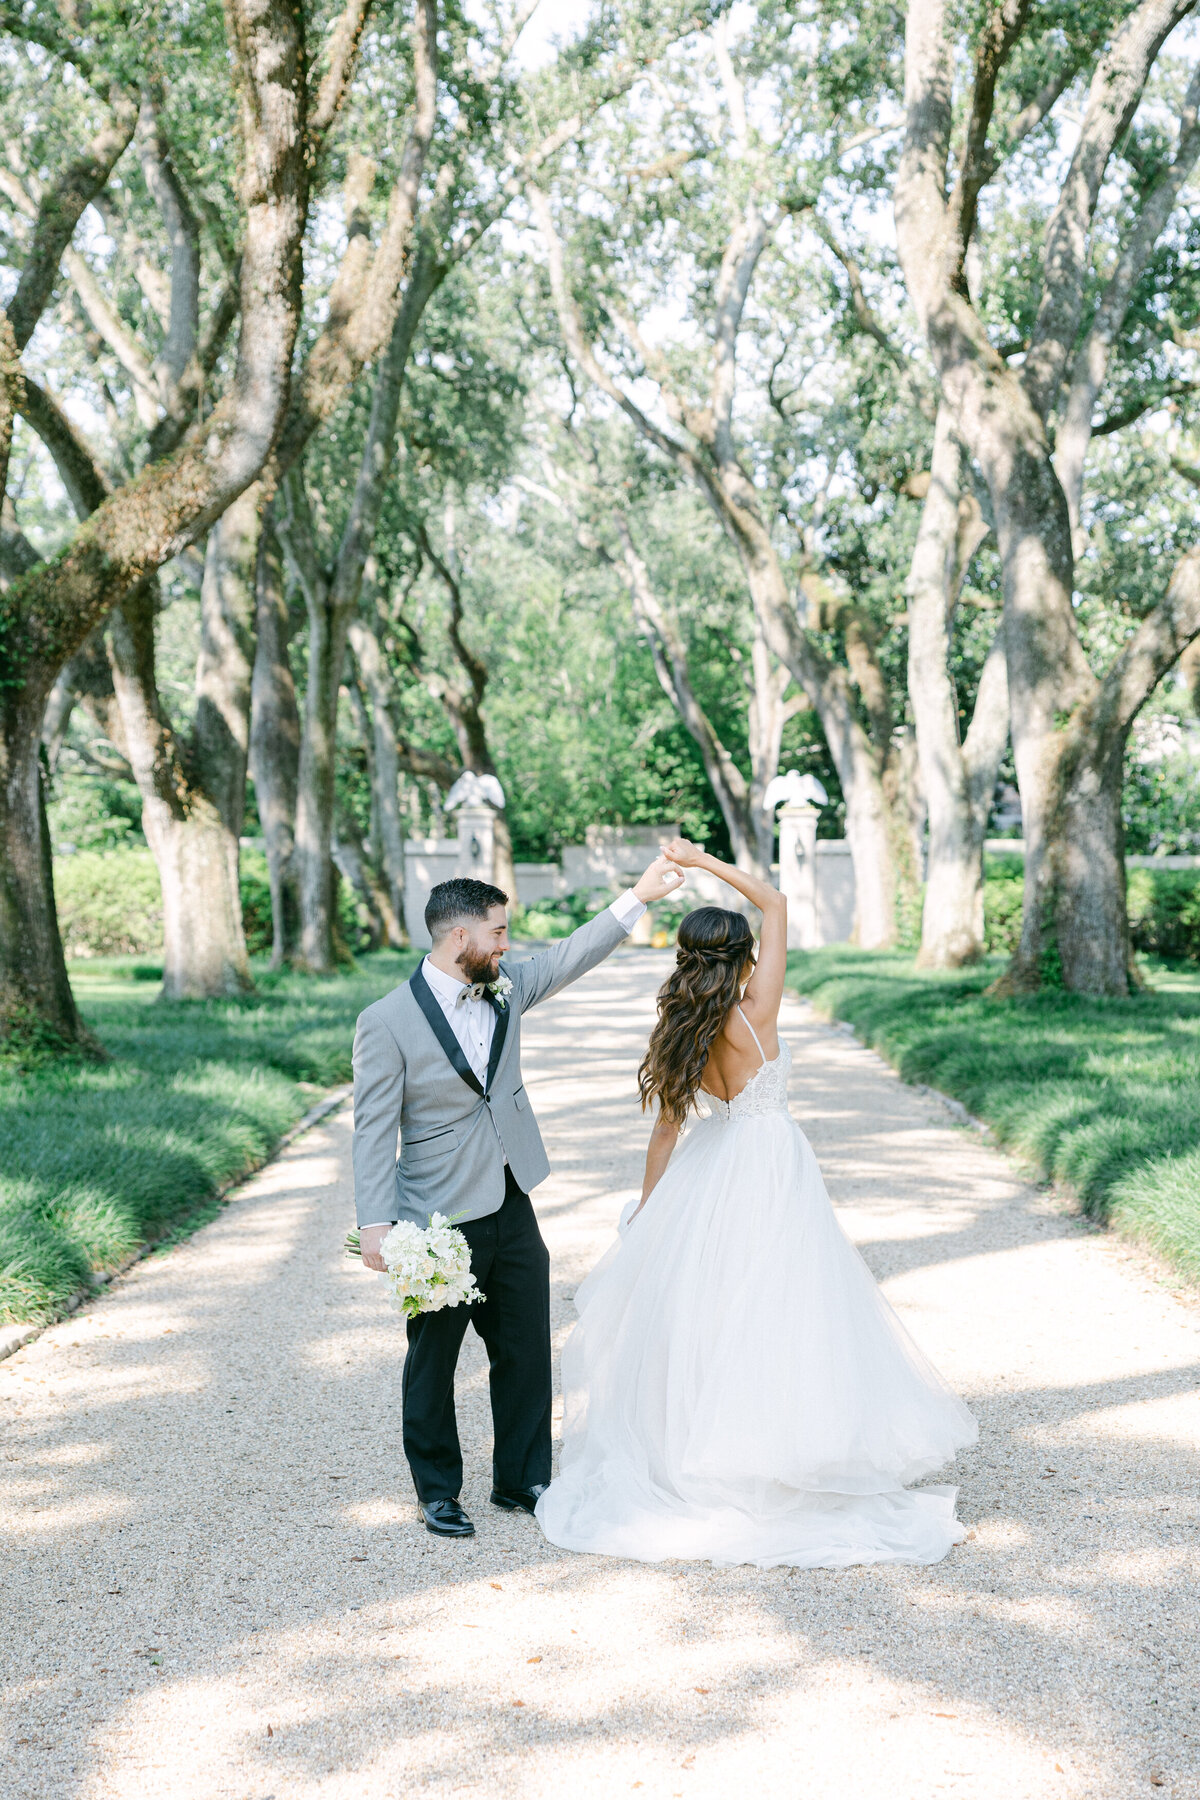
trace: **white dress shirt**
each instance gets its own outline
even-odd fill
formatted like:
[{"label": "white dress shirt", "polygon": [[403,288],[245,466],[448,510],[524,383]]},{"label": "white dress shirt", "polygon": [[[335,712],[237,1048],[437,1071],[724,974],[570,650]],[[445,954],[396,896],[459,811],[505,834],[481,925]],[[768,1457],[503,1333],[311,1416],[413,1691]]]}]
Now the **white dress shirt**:
[{"label": "white dress shirt", "polygon": [[[435,966],[427,955],[422,964],[422,975],[442,1010],[476,1078],[485,1086],[496,1021],[496,1012],[490,1000],[483,996],[460,998],[468,985],[460,976],[449,974]],[[627,889],[608,908],[627,934],[646,909],[632,889]]]}]

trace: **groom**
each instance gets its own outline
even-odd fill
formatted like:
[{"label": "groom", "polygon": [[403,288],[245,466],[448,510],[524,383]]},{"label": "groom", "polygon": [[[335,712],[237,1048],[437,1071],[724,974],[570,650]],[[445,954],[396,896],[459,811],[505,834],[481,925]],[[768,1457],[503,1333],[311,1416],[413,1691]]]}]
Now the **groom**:
[{"label": "groom", "polygon": [[452,1219],[467,1239],[482,1301],[419,1315],[407,1322],[408,1348],[403,1377],[403,1440],[426,1529],[439,1536],[468,1537],[475,1527],[459,1502],[463,1469],[454,1408],[453,1373],[468,1323],[473,1324],[488,1350],[494,1437],[492,1503],[532,1512],[551,1472],[551,1396],[548,1257],[528,1194],[550,1171],[520,1070],[520,1027],[523,1013],[596,966],[623,941],[648,904],[679,888],[682,873],[659,856],[632,889],[566,939],[528,959],[501,965],[508,943],[505,893],[474,879],[454,879],[433,887],[424,916],[433,946],[409,981],[360,1014],[354,1046],[354,1165],[356,1206],[364,1266],[383,1271],[380,1245],[395,1221],[405,1218],[425,1227],[435,1210]]}]

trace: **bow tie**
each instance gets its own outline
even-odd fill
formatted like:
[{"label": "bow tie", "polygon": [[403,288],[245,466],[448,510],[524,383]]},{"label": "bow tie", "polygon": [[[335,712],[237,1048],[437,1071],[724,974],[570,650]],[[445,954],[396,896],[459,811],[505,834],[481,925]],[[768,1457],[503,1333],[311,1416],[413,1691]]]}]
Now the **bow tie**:
[{"label": "bow tie", "polygon": [[478,982],[464,986],[456,998],[455,1005],[460,1005],[469,1000],[477,1001],[483,999],[487,990],[485,982]]}]

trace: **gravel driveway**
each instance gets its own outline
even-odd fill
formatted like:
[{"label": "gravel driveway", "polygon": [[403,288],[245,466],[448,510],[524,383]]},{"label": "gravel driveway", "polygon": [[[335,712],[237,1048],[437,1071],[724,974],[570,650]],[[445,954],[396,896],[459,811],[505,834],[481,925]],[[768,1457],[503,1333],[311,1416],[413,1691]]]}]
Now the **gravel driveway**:
[{"label": "gravel driveway", "polygon": [[[1058,1214],[984,1141],[899,1081],[850,1038],[790,1002],[783,1024],[794,1054],[793,1111],[811,1135],[844,1221],[916,1336],[980,1415],[981,1444],[958,1464],[962,1511],[977,1533],[937,1568],[794,1572],[572,1558],[546,1547],[533,1521],[488,1506],[486,1375],[473,1333],[459,1375],[469,1506],[480,1532],[467,1546],[434,1541],[416,1523],[399,1441],[402,1329],[374,1282],[339,1252],[351,1215],[348,1108],[291,1145],[213,1224],[2,1364],[4,1800],[406,1800],[410,1796],[704,1800],[899,1800],[1200,1795],[1197,1554],[1200,1315],[1125,1251]],[[667,958],[630,949],[527,1020],[525,1069],[556,1171],[536,1196],[552,1252],[558,1339],[568,1330],[571,1295],[638,1181],[645,1136],[632,1081]]]}]

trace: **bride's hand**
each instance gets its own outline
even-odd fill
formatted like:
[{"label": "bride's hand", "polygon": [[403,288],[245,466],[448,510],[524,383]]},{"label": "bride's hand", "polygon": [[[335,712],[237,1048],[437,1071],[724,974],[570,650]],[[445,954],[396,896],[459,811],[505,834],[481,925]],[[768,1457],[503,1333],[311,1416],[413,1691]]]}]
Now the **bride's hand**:
[{"label": "bride's hand", "polygon": [[682,887],[683,879],[681,870],[661,854],[649,866],[632,891],[645,905],[663,898]]},{"label": "bride's hand", "polygon": [[681,837],[675,837],[665,847],[663,853],[668,860],[683,868],[700,866],[705,853],[702,848]]}]

